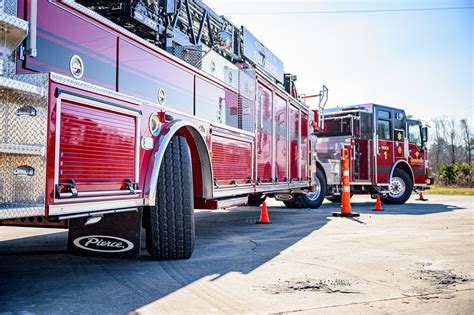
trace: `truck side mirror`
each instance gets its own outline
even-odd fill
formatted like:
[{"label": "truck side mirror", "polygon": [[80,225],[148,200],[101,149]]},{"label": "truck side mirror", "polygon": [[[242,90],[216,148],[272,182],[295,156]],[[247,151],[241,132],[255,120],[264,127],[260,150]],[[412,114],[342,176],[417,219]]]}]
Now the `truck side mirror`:
[{"label": "truck side mirror", "polygon": [[422,127],[421,129],[421,133],[422,143],[423,147],[426,147],[428,142],[428,127]]}]

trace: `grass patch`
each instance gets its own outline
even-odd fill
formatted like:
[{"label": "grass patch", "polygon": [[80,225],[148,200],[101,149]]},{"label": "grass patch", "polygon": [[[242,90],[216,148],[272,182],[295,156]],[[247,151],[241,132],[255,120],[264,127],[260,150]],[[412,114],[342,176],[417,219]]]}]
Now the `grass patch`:
[{"label": "grass patch", "polygon": [[459,195],[474,196],[474,188],[462,188],[452,187],[434,186],[430,186],[430,189],[427,190],[422,193],[427,194],[428,194],[435,195],[433,194],[444,195]]}]

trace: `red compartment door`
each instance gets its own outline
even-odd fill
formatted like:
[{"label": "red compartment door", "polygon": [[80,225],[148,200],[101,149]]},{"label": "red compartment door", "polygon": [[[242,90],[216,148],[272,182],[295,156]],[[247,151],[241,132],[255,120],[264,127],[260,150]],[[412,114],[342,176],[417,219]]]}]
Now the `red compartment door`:
[{"label": "red compartment door", "polygon": [[286,100],[276,95],[274,106],[275,134],[275,176],[279,182],[284,182],[288,181],[288,174],[287,170],[288,164],[288,138],[287,131],[288,133],[287,124],[287,105]]},{"label": "red compartment door", "polygon": [[310,178],[309,169],[309,150],[308,152],[309,146],[309,130],[308,126],[309,122],[308,114],[301,112],[301,139],[300,143],[301,147],[301,156],[300,158],[301,162],[300,166],[301,172],[301,180],[306,180]]},{"label": "red compartment door", "polygon": [[253,146],[251,141],[240,141],[233,138],[229,138],[225,136],[220,136],[212,135],[212,163],[214,179],[219,186],[223,186],[239,184],[248,184],[252,178],[251,174],[252,168],[251,164],[252,160],[252,152]]},{"label": "red compartment door", "polygon": [[65,188],[62,184],[66,184],[74,179],[78,191],[117,190],[124,189],[127,179],[134,183],[136,179],[136,135],[137,121],[136,117],[125,114],[68,101],[62,100],[60,112],[59,147],[58,165],[58,186]]}]

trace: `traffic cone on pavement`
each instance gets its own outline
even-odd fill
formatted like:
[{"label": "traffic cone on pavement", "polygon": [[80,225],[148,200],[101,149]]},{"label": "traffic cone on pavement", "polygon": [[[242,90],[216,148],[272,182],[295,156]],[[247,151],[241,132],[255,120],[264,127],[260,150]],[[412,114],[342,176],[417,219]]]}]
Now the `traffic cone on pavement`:
[{"label": "traffic cone on pavement", "polygon": [[262,207],[259,221],[255,222],[258,224],[270,224],[270,222],[267,208],[265,200],[262,205]]},{"label": "traffic cone on pavement", "polygon": [[420,201],[428,201],[428,199],[425,199],[422,192],[419,193],[419,198],[415,200]]},{"label": "traffic cone on pavement", "polygon": [[377,195],[375,207],[373,210],[374,211],[383,211],[382,205],[381,202],[380,195]]}]

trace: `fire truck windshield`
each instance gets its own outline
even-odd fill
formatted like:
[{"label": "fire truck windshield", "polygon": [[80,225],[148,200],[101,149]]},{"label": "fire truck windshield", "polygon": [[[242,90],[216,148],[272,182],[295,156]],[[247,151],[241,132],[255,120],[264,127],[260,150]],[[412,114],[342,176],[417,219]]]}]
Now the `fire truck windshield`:
[{"label": "fire truck windshield", "polygon": [[323,131],[318,135],[326,137],[341,136],[352,136],[352,127],[353,117],[348,115],[342,117],[329,117],[325,119]]},{"label": "fire truck windshield", "polygon": [[421,126],[416,122],[409,121],[408,126],[409,141],[410,143],[414,143],[419,147],[423,146],[422,145],[421,128]]}]

